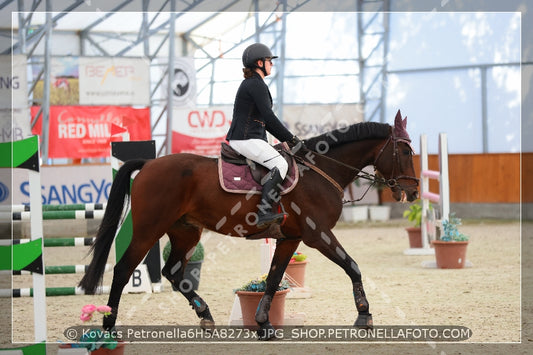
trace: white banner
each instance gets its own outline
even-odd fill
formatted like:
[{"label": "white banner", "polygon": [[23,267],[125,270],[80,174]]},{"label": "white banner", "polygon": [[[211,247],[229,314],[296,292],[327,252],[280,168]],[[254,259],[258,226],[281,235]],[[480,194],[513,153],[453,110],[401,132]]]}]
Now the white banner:
[{"label": "white banner", "polygon": [[27,67],[26,56],[22,55],[2,55],[0,58],[0,108],[28,108],[27,83]]},{"label": "white banner", "polygon": [[308,138],[322,134],[333,130],[351,125],[363,121],[363,116],[361,106],[357,104],[345,104],[325,105],[321,104],[313,105],[284,105],[283,117],[288,129],[295,135],[301,138]]},{"label": "white banner", "polygon": [[[41,183],[42,187],[41,192],[43,204],[72,204],[103,203],[107,202],[112,181],[112,170],[110,165],[81,165],[79,166],[45,166],[41,167]],[[0,190],[4,191],[0,204],[8,204],[9,200],[7,196],[11,195],[13,205],[29,203],[29,193],[28,174],[26,170],[22,169],[13,169],[12,186],[9,181],[0,181]]]},{"label": "white banner", "polygon": [[150,106],[150,94],[149,63],[147,59],[139,58],[115,58],[93,57],[79,57],[79,95],[80,105],[131,105]]}]

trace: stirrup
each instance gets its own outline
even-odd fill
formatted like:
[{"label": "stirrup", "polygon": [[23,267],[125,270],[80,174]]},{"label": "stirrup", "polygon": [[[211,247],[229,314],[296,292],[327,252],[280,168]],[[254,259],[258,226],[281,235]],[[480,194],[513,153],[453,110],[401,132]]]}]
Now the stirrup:
[{"label": "stirrup", "polygon": [[276,214],[272,213],[268,213],[270,214],[260,215],[258,218],[257,224],[257,228],[261,229],[265,229],[266,228],[272,224],[281,224],[286,217],[287,215],[283,213],[278,213]]}]

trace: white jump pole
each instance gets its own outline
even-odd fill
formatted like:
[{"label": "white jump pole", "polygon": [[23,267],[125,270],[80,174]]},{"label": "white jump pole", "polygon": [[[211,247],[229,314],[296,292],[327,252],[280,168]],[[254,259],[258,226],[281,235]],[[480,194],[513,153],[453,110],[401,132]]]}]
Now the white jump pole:
[{"label": "white jump pole", "polygon": [[[422,248],[412,248],[404,251],[404,255],[429,255],[434,254],[434,250],[430,246],[431,241],[435,239],[435,227],[436,220],[433,218],[429,218],[430,213],[434,218],[434,211],[430,211],[430,202],[435,203],[434,210],[438,208],[438,220],[448,219],[450,206],[449,199],[448,151],[447,146],[447,137],[446,133],[439,133],[439,148],[438,152],[439,160],[439,170],[429,170],[428,160],[427,139],[427,135],[423,134],[420,137],[420,196],[422,204],[422,217],[421,226]],[[429,186],[430,179],[439,180],[439,194],[430,191]]]}]

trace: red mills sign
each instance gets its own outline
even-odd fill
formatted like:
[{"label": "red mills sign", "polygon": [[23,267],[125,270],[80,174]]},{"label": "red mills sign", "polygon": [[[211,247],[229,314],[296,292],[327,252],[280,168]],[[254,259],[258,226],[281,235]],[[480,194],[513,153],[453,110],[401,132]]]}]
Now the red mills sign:
[{"label": "red mills sign", "polygon": [[[50,106],[49,158],[83,158],[106,157],[110,155],[109,142],[122,139],[111,135],[113,125],[121,127],[129,132],[131,140],[151,140],[150,113],[149,108],[136,109],[129,107],[101,106]],[[32,130],[34,134],[41,134],[41,118]],[[30,110],[33,118],[38,111],[39,107],[35,106]]]}]

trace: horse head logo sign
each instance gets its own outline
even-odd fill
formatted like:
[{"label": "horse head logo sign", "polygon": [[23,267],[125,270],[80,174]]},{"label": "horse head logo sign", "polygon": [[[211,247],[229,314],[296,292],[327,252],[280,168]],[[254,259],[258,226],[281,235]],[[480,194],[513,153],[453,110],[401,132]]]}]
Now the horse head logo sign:
[{"label": "horse head logo sign", "polygon": [[173,76],[171,84],[173,101],[175,105],[180,106],[189,103],[195,104],[196,100],[196,74],[192,58],[179,58],[175,60]]},{"label": "horse head logo sign", "polygon": [[174,76],[173,80],[172,85],[173,94],[179,98],[185,95],[189,92],[190,83],[189,78],[185,72],[181,69],[175,69],[174,72]]}]

